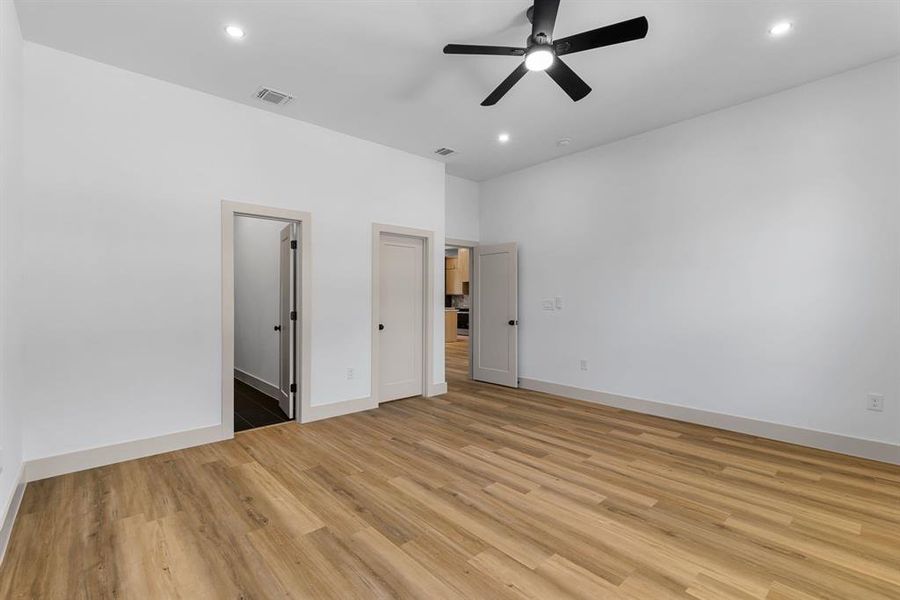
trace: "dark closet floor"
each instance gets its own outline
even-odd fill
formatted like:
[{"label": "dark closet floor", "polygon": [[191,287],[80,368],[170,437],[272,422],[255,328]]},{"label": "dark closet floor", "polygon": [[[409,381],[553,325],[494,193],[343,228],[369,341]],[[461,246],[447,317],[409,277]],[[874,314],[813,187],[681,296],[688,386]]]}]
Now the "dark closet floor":
[{"label": "dark closet floor", "polygon": [[234,380],[234,432],[242,431],[258,427],[285,422],[289,420],[279,406],[277,401],[241,381]]}]

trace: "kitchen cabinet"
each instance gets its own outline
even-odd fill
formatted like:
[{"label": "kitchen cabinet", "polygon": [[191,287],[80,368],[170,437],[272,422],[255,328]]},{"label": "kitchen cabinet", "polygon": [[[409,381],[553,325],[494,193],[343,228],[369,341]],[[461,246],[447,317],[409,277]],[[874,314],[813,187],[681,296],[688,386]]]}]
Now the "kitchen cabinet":
[{"label": "kitchen cabinet", "polygon": [[458,267],[458,261],[457,257],[445,257],[445,295],[460,295],[463,293],[462,288],[461,271]]},{"label": "kitchen cabinet", "polygon": [[455,309],[445,309],[445,341],[448,342],[457,340],[457,331],[458,311]]},{"label": "kitchen cabinet", "polygon": [[451,257],[445,257],[445,295],[463,295],[468,293],[470,275],[469,260],[469,249],[459,249],[459,256]]},{"label": "kitchen cabinet", "polygon": [[460,274],[460,279],[463,284],[468,284],[470,280],[470,250],[467,248],[460,248],[458,256],[457,268]]}]

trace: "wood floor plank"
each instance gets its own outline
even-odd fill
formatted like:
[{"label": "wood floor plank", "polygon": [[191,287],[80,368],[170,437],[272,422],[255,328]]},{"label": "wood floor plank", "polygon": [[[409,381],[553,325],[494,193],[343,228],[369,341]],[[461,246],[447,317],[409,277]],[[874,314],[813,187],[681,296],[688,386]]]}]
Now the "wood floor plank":
[{"label": "wood floor plank", "polygon": [[433,598],[437,600],[463,599],[462,595],[436,577],[423,565],[379,533],[373,528],[367,528],[353,535],[353,548],[355,553],[392,583],[393,587],[404,597],[419,598]]},{"label": "wood floor plank", "polygon": [[29,483],[0,572],[0,598],[161,598],[391,598],[691,600],[898,600],[900,591],[900,467],[538,393],[478,383],[467,379],[466,341],[447,344],[449,393],[442,397],[399,400],[368,411],[304,425],[290,423],[240,433],[230,440]]},{"label": "wood floor plank", "polygon": [[551,598],[562,600],[574,598],[553,579],[544,576],[530,569],[503,553],[491,548],[475,556],[469,561],[475,568],[500,583],[516,590],[526,597],[536,600]]}]

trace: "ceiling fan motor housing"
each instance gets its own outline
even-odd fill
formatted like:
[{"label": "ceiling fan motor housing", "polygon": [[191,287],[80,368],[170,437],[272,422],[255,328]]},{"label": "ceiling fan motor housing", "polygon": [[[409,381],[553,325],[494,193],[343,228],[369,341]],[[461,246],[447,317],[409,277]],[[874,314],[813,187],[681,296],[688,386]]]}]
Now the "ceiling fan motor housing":
[{"label": "ceiling fan motor housing", "polygon": [[530,49],[535,46],[545,46],[549,48],[547,49],[552,49],[552,45],[549,38],[544,34],[540,33],[534,36],[530,35],[526,38],[526,48]]}]

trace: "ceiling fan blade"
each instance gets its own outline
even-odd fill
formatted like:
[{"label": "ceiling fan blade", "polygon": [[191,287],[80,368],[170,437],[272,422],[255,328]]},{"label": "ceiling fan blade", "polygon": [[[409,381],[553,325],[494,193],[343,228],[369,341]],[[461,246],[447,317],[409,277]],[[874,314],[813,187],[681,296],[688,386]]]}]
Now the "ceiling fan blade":
[{"label": "ceiling fan blade", "polygon": [[557,57],[549,68],[546,69],[547,74],[571,97],[573,101],[577,101],[585,97],[592,91],[591,87],[570,68]]},{"label": "ceiling fan blade", "polygon": [[644,38],[648,31],[648,22],[646,17],[640,17],[559,39],[553,42],[557,55],[563,55],[621,43]]},{"label": "ceiling fan blade", "polygon": [[502,83],[480,104],[483,106],[491,106],[495,104],[522,78],[528,71],[523,61]]},{"label": "ceiling fan blade", "polygon": [[522,56],[526,53],[524,48],[494,46],[454,44],[447,44],[443,50],[444,54],[482,55]]},{"label": "ceiling fan blade", "polygon": [[535,38],[540,34],[544,35],[548,41],[552,38],[559,6],[559,0],[534,0],[533,8],[532,21],[533,26],[532,33],[532,37]]}]

